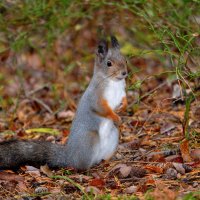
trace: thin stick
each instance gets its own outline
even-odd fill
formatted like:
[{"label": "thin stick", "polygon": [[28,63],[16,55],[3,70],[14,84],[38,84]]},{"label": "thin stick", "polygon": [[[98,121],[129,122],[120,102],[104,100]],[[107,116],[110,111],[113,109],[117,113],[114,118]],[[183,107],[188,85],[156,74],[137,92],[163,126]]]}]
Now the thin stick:
[{"label": "thin stick", "polygon": [[[167,81],[166,81],[162,83],[150,91],[141,96],[140,99],[141,100],[153,93],[157,90],[164,86],[165,84],[166,86]],[[131,107],[136,103],[137,103],[138,100],[136,100],[128,106],[130,108]]]},{"label": "thin stick", "polygon": [[29,98],[33,100],[45,108],[49,113],[53,114],[53,112],[49,106],[47,105],[41,100],[35,97],[31,97]]},{"label": "thin stick", "polygon": [[49,87],[48,85],[44,85],[42,86],[37,88],[27,93],[26,95],[29,97],[34,94],[46,88],[50,88]]}]

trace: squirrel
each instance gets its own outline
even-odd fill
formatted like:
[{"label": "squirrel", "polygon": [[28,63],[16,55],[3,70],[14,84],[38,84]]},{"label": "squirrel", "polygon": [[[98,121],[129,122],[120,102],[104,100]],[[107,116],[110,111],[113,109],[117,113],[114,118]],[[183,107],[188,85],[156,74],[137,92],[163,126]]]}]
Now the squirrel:
[{"label": "squirrel", "polygon": [[120,116],[116,113],[126,109],[127,103],[125,88],[125,79],[127,76],[127,65],[125,57],[120,52],[120,47],[118,41],[115,36],[110,36],[110,46],[108,41],[104,39],[100,40],[96,51],[96,55],[94,67],[93,76],[86,90],[82,96],[78,105],[75,117],[72,123],[69,137],[65,145],[55,144],[45,141],[25,141],[13,140],[0,143],[0,169],[16,169],[22,165],[27,165],[38,166],[47,164],[51,168],[55,168],[72,167],[78,170],[84,170],[88,169],[104,160],[109,160],[115,152],[117,148],[119,140],[119,132],[117,125],[121,120]]}]

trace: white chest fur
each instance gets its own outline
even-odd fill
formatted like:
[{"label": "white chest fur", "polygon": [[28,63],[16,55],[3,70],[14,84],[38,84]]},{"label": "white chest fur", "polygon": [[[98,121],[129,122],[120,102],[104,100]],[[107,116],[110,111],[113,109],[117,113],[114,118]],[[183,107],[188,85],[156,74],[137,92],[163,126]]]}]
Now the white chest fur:
[{"label": "white chest fur", "polygon": [[[112,120],[103,117],[99,128],[99,133],[100,141],[96,151],[96,155],[94,156],[95,160],[95,162],[99,162],[103,159],[106,159],[114,153],[118,144],[118,130],[115,126]],[[104,97],[107,101],[110,107],[114,110],[119,106],[122,101],[122,98],[125,97],[125,80],[117,81],[112,81],[110,80],[103,95]]]},{"label": "white chest fur", "polygon": [[104,97],[107,101],[109,105],[113,110],[118,106],[119,106],[122,100],[122,99],[125,95],[125,81],[124,79],[120,81],[115,81],[109,80],[108,84],[104,93]]}]

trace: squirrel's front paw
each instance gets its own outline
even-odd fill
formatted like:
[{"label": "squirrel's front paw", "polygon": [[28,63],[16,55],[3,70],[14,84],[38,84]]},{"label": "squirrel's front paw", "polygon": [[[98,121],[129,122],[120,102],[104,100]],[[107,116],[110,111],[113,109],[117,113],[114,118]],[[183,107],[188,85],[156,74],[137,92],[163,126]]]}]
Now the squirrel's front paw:
[{"label": "squirrel's front paw", "polygon": [[122,101],[118,108],[116,110],[117,113],[121,112],[125,112],[127,107],[127,98],[125,97],[123,97]]},{"label": "squirrel's front paw", "polygon": [[113,121],[119,123],[121,122],[121,117],[119,115],[115,114],[112,116]]}]

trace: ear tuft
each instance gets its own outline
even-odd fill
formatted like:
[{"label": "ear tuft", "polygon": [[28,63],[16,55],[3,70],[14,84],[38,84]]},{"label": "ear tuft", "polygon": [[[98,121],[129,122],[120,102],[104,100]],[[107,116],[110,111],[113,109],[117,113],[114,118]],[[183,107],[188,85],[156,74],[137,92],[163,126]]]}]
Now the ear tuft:
[{"label": "ear tuft", "polygon": [[108,42],[105,40],[101,40],[98,45],[97,52],[101,57],[105,57],[106,53],[107,55],[108,49]]},{"label": "ear tuft", "polygon": [[120,48],[119,43],[116,37],[115,36],[111,36],[111,44],[113,48],[119,48],[119,46]]}]

